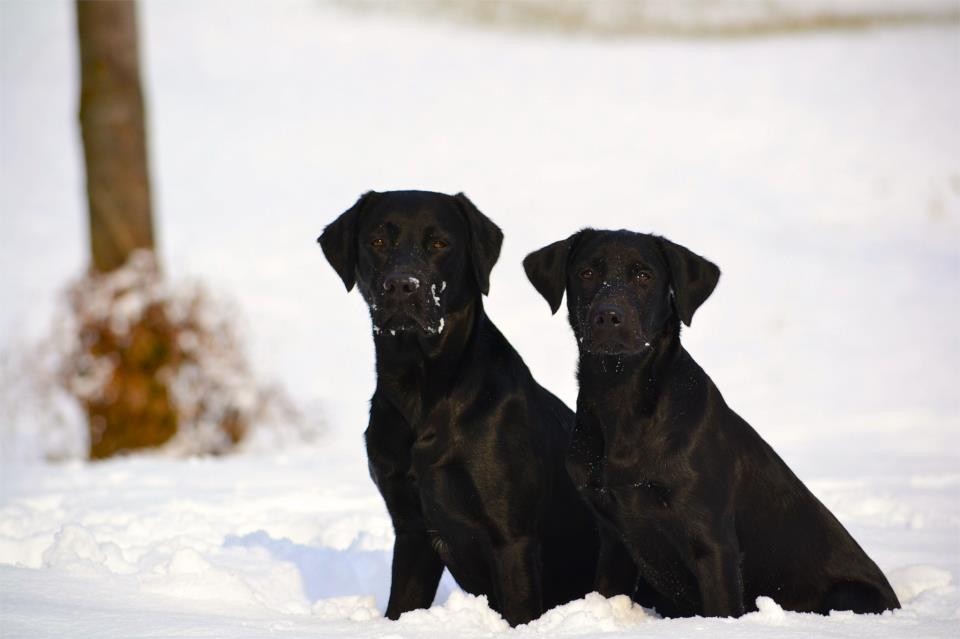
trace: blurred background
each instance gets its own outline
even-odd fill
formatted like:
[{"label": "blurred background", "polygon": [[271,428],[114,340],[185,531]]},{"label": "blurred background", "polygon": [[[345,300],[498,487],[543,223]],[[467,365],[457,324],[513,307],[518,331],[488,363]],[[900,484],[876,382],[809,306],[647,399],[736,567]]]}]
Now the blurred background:
[{"label": "blurred background", "polygon": [[[367,473],[362,438],[375,379],[370,323],[358,292],[347,293],[315,242],[321,230],[366,191],[412,188],[465,193],[506,232],[485,308],[544,385],[574,405],[576,347],[564,316],[554,316],[523,275],[524,255],[588,225],[659,233],[715,261],[724,274],[682,339],[731,404],[774,447],[886,572],[906,609],[882,618],[769,614],[741,622],[697,620],[659,624],[663,634],[731,636],[954,636],[960,591],[960,337],[960,8],[955,0],[343,0],[72,2],[65,0],[0,0],[0,602],[0,628],[11,636],[174,636],[263,637],[280,629],[298,636],[478,636],[503,630],[499,616],[443,578],[434,609],[396,623],[380,620],[390,579],[391,522]],[[651,618],[639,610],[623,618],[605,600],[558,610],[528,632],[594,635],[599,627],[632,633]]]},{"label": "blurred background", "polygon": [[[358,294],[346,294],[314,242],[321,229],[367,189],[417,188],[466,193],[506,231],[504,250],[494,273],[487,309],[545,385],[573,404],[575,348],[563,316],[553,317],[522,274],[524,254],[586,225],[658,232],[714,260],[724,270],[720,285],[685,336],[687,345],[743,416],[776,441],[837,429],[955,431],[958,416],[960,179],[958,7],[954,1],[838,0],[768,2],[524,0],[349,0],[278,2],[140,2],[127,25],[129,42],[118,41],[116,18],[91,16],[86,24],[89,64],[81,62],[83,17],[71,2],[0,2],[0,270],[0,352],[3,356],[0,441],[6,459],[84,458],[109,424],[158,423],[154,435],[123,434],[94,457],[169,439],[179,425],[195,442],[179,441],[182,452],[224,452],[258,432],[265,447],[314,440],[324,432],[362,433],[374,378],[368,317]],[[109,123],[117,101],[142,100],[142,125]],[[139,248],[155,249],[155,263],[145,256],[107,277]],[[89,139],[86,159],[80,123],[82,76]],[[160,342],[136,348],[138,325]],[[143,92],[124,95],[123,82],[138,77]],[[97,266],[97,235],[103,253],[120,252]]]}]

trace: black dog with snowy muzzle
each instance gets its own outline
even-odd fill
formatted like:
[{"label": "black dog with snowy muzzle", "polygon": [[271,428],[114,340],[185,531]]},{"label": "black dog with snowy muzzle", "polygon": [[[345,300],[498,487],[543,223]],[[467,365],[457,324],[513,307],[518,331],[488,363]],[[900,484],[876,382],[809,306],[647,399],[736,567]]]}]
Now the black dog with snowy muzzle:
[{"label": "black dog with snowy muzzle", "polygon": [[483,596],[512,626],[535,619],[547,609],[583,596],[592,590],[599,543],[595,521],[567,475],[563,459],[575,414],[534,380],[524,362],[483,311],[482,296],[488,292],[490,271],[499,257],[502,231],[465,196],[416,191],[368,193],[325,229],[319,240],[325,255],[349,291],[356,284],[370,308],[376,354],[377,385],[371,401],[366,440],[371,475],[386,503],[396,534],[387,617],[395,619],[407,611],[431,605],[445,565],[464,591]]},{"label": "black dog with snowy muzzle", "polygon": [[899,607],[898,599],[881,571],[827,508],[813,495],[755,430],[727,406],[716,386],[680,344],[680,323],[690,325],[695,312],[713,292],[721,273],[713,263],[664,238],[629,232],[586,229],[528,255],[523,263],[529,280],[556,313],[566,292],[569,318],[579,345],[577,421],[567,457],[568,470],[601,522],[601,556],[596,588],[606,596],[633,591],[635,598],[666,616],[738,616],[754,608],[757,596],[768,596],[790,611],[825,613],[839,609],[872,614]]}]

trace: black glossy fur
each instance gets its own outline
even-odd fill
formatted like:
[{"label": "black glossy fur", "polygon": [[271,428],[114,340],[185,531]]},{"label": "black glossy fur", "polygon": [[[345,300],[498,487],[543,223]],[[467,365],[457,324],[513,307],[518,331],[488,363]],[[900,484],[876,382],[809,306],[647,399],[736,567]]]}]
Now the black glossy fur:
[{"label": "black glossy fur", "polygon": [[368,193],[325,229],[318,242],[349,291],[355,282],[370,308],[376,354],[377,387],[372,398],[366,440],[371,475],[386,502],[396,534],[388,617],[396,620],[403,612],[431,605],[444,565],[466,592],[487,595],[490,603],[512,625],[528,622],[549,608],[582,596],[592,589],[599,542],[594,519],[564,470],[564,453],[574,422],[574,413],[533,379],[524,362],[484,312],[481,295],[488,293],[489,275],[500,253],[502,232],[464,196],[415,191]]},{"label": "black glossy fur", "polygon": [[585,230],[528,255],[523,264],[531,282],[556,312],[566,291],[570,322],[579,343],[577,423],[568,454],[568,470],[602,522],[602,556],[597,587],[605,596],[630,591],[639,574],[637,598],[668,616],[738,616],[754,608],[757,596],[769,596],[787,610],[824,613],[834,609],[878,613],[900,605],[882,572],[824,505],[802,483],[757,432],[726,405],[718,389],[680,344],[680,322],[687,324],[718,283],[719,269],[707,260],[663,238],[624,231]]}]

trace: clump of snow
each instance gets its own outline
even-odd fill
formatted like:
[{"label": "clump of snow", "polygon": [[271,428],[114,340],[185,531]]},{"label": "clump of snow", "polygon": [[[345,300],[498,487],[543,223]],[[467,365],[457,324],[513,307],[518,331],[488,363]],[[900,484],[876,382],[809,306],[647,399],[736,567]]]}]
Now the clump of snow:
[{"label": "clump of snow", "polygon": [[646,610],[632,601],[629,597],[622,595],[608,599],[595,592],[587,595],[583,598],[555,608],[546,612],[542,617],[528,624],[529,629],[548,636],[563,634],[573,634],[627,630],[646,623],[654,619]]},{"label": "clump of snow", "polygon": [[761,596],[756,601],[757,611],[744,616],[744,618],[754,622],[762,623],[768,625],[782,625],[786,622],[787,614],[779,604],[777,604],[771,597]]},{"label": "clump of snow", "polygon": [[433,299],[435,306],[439,308],[440,306],[440,296],[445,290],[447,286],[447,282],[445,280],[440,283],[442,284],[438,292],[436,284],[431,284],[431,295]]},{"label": "clump of snow", "polygon": [[124,559],[121,548],[113,542],[98,542],[91,531],[86,527],[75,524],[67,524],[57,531],[53,538],[53,542],[42,554],[43,566],[49,568],[53,567],[77,572],[104,571],[118,573],[126,573],[133,572],[132,566]]},{"label": "clump of snow", "polygon": [[411,611],[401,616],[399,625],[412,628],[423,626],[433,628],[456,628],[468,631],[499,632],[509,629],[509,624],[497,613],[490,608],[486,596],[475,596],[458,590],[451,593],[448,599],[443,605],[425,609]]}]

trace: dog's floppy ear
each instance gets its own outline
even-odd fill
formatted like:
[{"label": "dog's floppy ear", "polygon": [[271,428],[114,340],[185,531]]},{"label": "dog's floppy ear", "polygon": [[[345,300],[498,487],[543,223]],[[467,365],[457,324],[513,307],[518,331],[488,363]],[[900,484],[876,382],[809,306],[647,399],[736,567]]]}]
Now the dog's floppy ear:
[{"label": "dog's floppy ear", "polygon": [[357,255],[357,242],[358,222],[363,209],[376,193],[370,190],[360,197],[354,205],[326,227],[317,241],[320,245],[326,258],[342,280],[348,292],[354,287],[356,279]]},{"label": "dog's floppy ear", "polygon": [[690,326],[695,312],[713,292],[719,280],[720,270],[715,264],[684,247],[663,238],[658,238],[668,263],[670,269],[676,309],[679,317],[685,325]]},{"label": "dog's floppy ear", "polygon": [[485,295],[489,293],[489,277],[493,267],[498,260],[503,239],[503,234],[500,228],[491,220],[477,209],[475,205],[462,193],[458,193],[453,197],[465,219],[469,234],[469,252],[477,283],[481,292]]},{"label": "dog's floppy ear", "polygon": [[560,307],[566,287],[568,259],[572,247],[580,234],[579,232],[565,239],[555,242],[529,254],[523,261],[524,269],[528,278],[535,288],[548,302],[554,315]]}]

